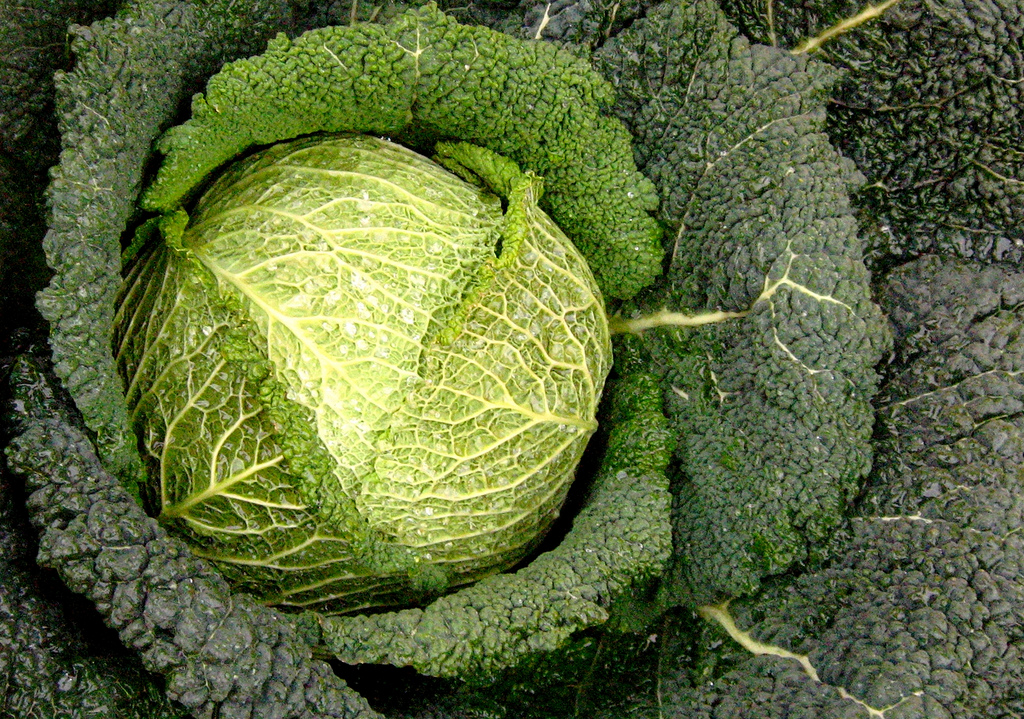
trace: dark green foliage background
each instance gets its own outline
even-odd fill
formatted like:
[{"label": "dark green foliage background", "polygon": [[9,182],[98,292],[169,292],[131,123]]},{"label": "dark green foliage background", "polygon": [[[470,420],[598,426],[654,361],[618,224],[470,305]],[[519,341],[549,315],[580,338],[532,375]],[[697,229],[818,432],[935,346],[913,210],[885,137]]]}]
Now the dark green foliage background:
[{"label": "dark green foliage background", "polygon": [[[830,104],[829,136],[840,150],[855,161],[867,180],[855,197],[872,245],[871,259],[882,267],[927,251],[985,261],[1003,261],[1019,264],[1024,258],[1024,156],[1020,140],[1024,133],[1024,62],[1021,45],[1024,28],[1024,4],[1017,0],[967,0],[963,2],[902,0],[878,18],[826,44],[817,55],[846,73]],[[789,48],[862,10],[859,0],[826,0],[809,3],[782,1],[770,3],[724,0],[726,13],[752,40]],[[766,9],[771,5],[774,17],[770,24]]]},{"label": "dark green foliage background", "polygon": [[[625,717],[861,719],[869,714],[835,689],[842,686],[876,708],[901,703],[886,717],[1018,717],[1024,715],[1024,595],[1018,573],[1024,557],[1020,538],[1024,412],[1022,331],[1024,203],[1021,187],[1024,92],[1023,8],[1014,0],[960,3],[905,0],[881,19],[828,45],[819,57],[847,71],[827,111],[827,135],[867,179],[852,192],[875,271],[874,287],[896,329],[896,349],[886,365],[875,438],[876,466],[835,539],[731,608],[739,624],[759,638],[809,654],[824,682],[812,682],[793,660],[752,656],[689,609],[664,610],[666,599],[654,588],[617,606],[607,630],[585,632],[562,650],[477,684],[420,677],[410,671],[337,665],[335,669],[387,716],[427,719],[446,717]],[[95,613],[32,563],[36,541],[24,518],[22,481],[3,469],[0,494],[0,712],[29,717],[26,707],[45,706],[43,716],[171,717],[183,711],[166,703],[159,678],[145,672],[134,655],[118,649]],[[50,275],[42,259],[47,171],[60,152],[53,107],[53,71],[72,66],[68,24],[87,24],[116,10],[114,2],[20,0],[0,6],[0,302],[0,379],[5,380],[14,354],[43,354],[44,323],[32,302]],[[585,58],[648,12],[653,3],[584,1],[547,3],[481,2],[449,8],[458,19],[560,42]],[[768,27],[763,3],[723,2],[727,15],[751,41],[788,47],[860,9],[858,1],[774,3],[774,27]],[[350,3],[304,0],[274,5],[293,35],[305,28],[348,21]],[[175,109],[202,83],[197,76],[169,90]],[[358,4],[358,17],[389,17],[399,6]],[[270,30],[238,29],[256,49]],[[154,74],[166,74],[169,61],[153,47]],[[174,120],[174,110],[146,120],[154,129]],[[82,167],[83,178],[103,178],[110,168]],[[148,142],[122,151],[148,154]],[[921,517],[881,523],[876,516]],[[161,4],[174,20],[178,2]],[[909,260],[933,252],[945,259]],[[206,58],[204,67],[215,68],[222,58]],[[141,178],[119,178],[133,188]]]}]

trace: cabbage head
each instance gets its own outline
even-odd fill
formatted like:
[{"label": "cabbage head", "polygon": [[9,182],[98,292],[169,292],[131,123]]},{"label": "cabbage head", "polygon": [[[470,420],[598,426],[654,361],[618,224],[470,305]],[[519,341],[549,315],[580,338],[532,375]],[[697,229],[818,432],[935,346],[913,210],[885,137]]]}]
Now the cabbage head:
[{"label": "cabbage head", "polygon": [[314,136],[276,145],[233,164],[202,196],[188,218],[183,211],[143,225],[118,304],[114,344],[132,419],[151,477],[148,500],[159,519],[186,537],[197,554],[214,561],[227,577],[270,603],[337,611],[409,603],[510,567],[532,551],[557,516],[587,441],[596,427],[595,410],[612,358],[602,298],[584,258],[536,204],[542,183],[500,156],[466,144],[438,146],[439,159],[461,176],[393,142],[361,135]]}]

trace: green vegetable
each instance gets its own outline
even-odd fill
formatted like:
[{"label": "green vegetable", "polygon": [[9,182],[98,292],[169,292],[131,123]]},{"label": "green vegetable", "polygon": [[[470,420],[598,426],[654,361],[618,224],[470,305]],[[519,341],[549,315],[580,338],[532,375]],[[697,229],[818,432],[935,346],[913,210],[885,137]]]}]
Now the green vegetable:
[{"label": "green vegetable", "polygon": [[275,146],[230,168],[202,197],[187,230],[164,222],[166,245],[144,254],[129,275],[114,324],[132,421],[142,440],[161,520],[173,524],[229,577],[270,603],[340,610],[413,601],[421,588],[437,592],[512,566],[534,547],[557,516],[589,437],[612,354],[602,300],[586,263],[563,233],[536,206],[541,183],[498,156],[471,146],[439,147],[447,164],[480,175],[505,192],[506,214],[497,198],[399,145],[365,136],[308,138]]},{"label": "green vegetable", "polygon": [[[58,274],[40,302],[51,321],[54,361],[83,418],[62,402],[63,387],[19,363],[10,464],[30,480],[27,508],[41,534],[41,559],[166,682],[167,694],[198,716],[373,716],[332,674],[349,677],[370,705],[391,717],[700,717],[1007,717],[1024,714],[1020,532],[1019,273],[1009,267],[978,268],[940,260],[905,264],[924,248],[1014,260],[1019,257],[1020,0],[959,4],[899,0],[878,17],[828,41],[811,58],[752,41],[791,46],[862,9],[856,2],[722,2],[747,39],[726,23],[715,2],[568,0],[536,5],[466,4],[437,11],[301,0],[128,0],[116,18],[71,33],[78,67],[56,80],[63,152],[50,195],[49,259]],[[233,160],[300,135],[354,131],[381,134],[427,155],[446,141],[469,140],[544,178],[543,207],[579,246],[610,305],[615,362],[580,482],[537,556],[516,571],[495,574],[419,608],[359,615],[281,614],[260,607],[140,511],[123,488],[144,477],[111,348],[122,239],[143,223],[130,253],[208,273],[187,245],[197,199]],[[245,380],[268,386],[266,415],[289,432],[290,471],[301,462],[313,478],[327,447],[314,436],[315,406],[304,416],[261,358]],[[428,596],[453,578],[386,552],[370,552],[410,591]],[[431,330],[442,341],[466,325],[465,307],[494,280],[484,269]],[[10,128],[45,126],[46,80],[11,83],[7,65],[0,75],[38,116]],[[25,179],[45,168],[4,157],[0,182],[45,205]],[[38,665],[42,697],[65,662],[95,659],[72,642]],[[462,157],[441,162],[474,186],[487,174],[493,194],[507,198],[512,188]],[[231,64],[195,99],[198,115],[162,140],[173,176],[152,155],[163,130],[188,115],[188,101],[226,61]],[[0,255],[8,238],[40,238],[18,209],[0,209]],[[665,240],[664,276],[621,303],[611,287],[643,284],[660,273],[656,229],[644,209],[655,206]],[[247,318],[222,346],[236,365],[254,357]],[[166,193],[151,221],[136,203],[143,180],[155,174]],[[126,680],[113,706],[154,685],[132,669],[97,662]],[[455,24],[453,17],[559,42],[559,50]],[[13,62],[64,54],[59,31]],[[223,284],[202,299],[215,310],[245,308]],[[0,641],[34,636],[10,614],[0,617]],[[85,710],[95,674],[86,670],[79,703],[59,694],[53,706]],[[894,353],[869,288],[869,278],[898,335]],[[560,197],[595,222],[557,216]],[[15,306],[26,306],[27,291],[4,282]],[[27,140],[16,139],[14,155],[36,157]],[[268,54],[243,61],[279,31]],[[614,112],[634,135],[630,145],[608,112]],[[830,149],[826,133],[866,175]],[[31,582],[55,579],[26,565]],[[160,234],[179,250],[154,250]],[[5,267],[20,271],[24,252]]]},{"label": "green vegetable", "polygon": [[[690,609],[661,616],[630,644],[612,633],[585,636],[525,674],[504,674],[498,687],[445,686],[426,711],[421,700],[410,702],[417,710],[388,712],[400,717],[681,717],[685,719],[943,717],[1012,717],[1024,710],[1021,622],[1024,618],[1024,545],[1020,530],[1024,507],[1024,402],[1020,368],[1024,359],[1024,272],[1007,264],[980,265],[930,255],[894,270],[878,282],[879,301],[894,325],[896,352],[880,391],[875,466],[847,522],[819,552],[819,560],[792,575],[766,580],[757,595],[701,607],[695,624]],[[624,643],[628,653],[624,661],[617,655]]]},{"label": "green vegetable", "polygon": [[[59,89],[67,148],[51,189],[56,220],[46,247],[58,273],[39,303],[51,319],[56,365],[95,439],[97,453],[128,487],[136,488],[143,473],[120,400],[121,382],[106,351],[113,333],[113,286],[121,282],[114,259],[131,210],[120,198],[132,196],[158,125],[172,116],[190,77],[208,74],[207,61],[236,40],[240,13],[274,21],[274,11],[251,4],[196,8],[168,1],[129,5],[117,20],[91,28],[88,42],[80,41],[78,66]],[[639,269],[657,267],[657,256],[633,250],[638,235],[653,241],[660,230],[642,208],[651,204],[650,184],[634,170],[625,133],[617,122],[600,114],[601,102],[611,95],[607,85],[584,63],[552,48],[529,46],[483,30],[458,26],[432,9],[407,14],[389,30],[401,29],[403,42],[420,35],[442,50],[461,38],[463,50],[498,53],[518,75],[508,91],[508,116],[467,100],[483,89],[475,84],[445,93],[441,86],[452,87],[465,63],[439,66],[438,74],[419,77],[437,93],[438,118],[446,99],[461,98],[466,109],[483,108],[488,138],[508,145],[511,154],[537,155],[521,164],[533,173],[546,167],[545,197],[566,196],[565,207],[585,207],[590,216],[619,217],[629,226],[613,233],[604,251],[627,259],[621,279],[636,283]],[[494,578],[507,585],[503,596],[530,597],[531,612],[493,598],[496,628],[501,625],[501,643],[476,642],[470,649],[478,666],[493,670],[561,643],[575,631],[604,622],[616,596],[657,577],[669,553],[668,497],[663,466],[655,471],[649,461],[640,473],[629,467],[595,477],[586,507],[562,541],[535,570]],[[181,63],[181,77],[159,85],[160,92],[144,92],[147,81],[131,68],[160,68]],[[452,619],[450,627],[456,637],[492,632],[471,612]],[[447,581],[442,572],[403,572],[404,580],[429,593]],[[173,233],[184,225],[177,205],[141,230]],[[356,53],[369,33],[378,38],[380,27],[359,26],[337,34]],[[421,646],[422,663],[447,671],[443,644]],[[101,607],[105,617],[132,611],[131,598],[118,595]],[[409,129],[409,142],[433,142],[429,129],[421,121]],[[620,138],[617,152],[610,153],[588,141],[606,134]],[[68,454],[61,449],[34,471],[39,480]],[[518,204],[508,186],[510,227],[527,206]],[[262,712],[277,712],[278,700],[268,696],[256,703]],[[96,187],[102,202],[82,199],[82,185]],[[499,173],[480,166],[480,175],[503,187]],[[171,26],[163,22],[173,7],[182,13]],[[381,615],[380,621],[403,623],[403,615]],[[593,542],[612,544],[608,551],[594,552]],[[120,631],[125,642],[135,641],[127,626]],[[538,104],[536,96],[558,98],[557,102]],[[138,518],[125,516],[117,521],[132,525]],[[123,58],[112,66],[104,64],[107,57]],[[380,649],[365,645],[362,657]],[[97,89],[105,83],[118,89],[109,92]],[[447,135],[453,131],[437,124],[434,129]],[[347,98],[340,90],[335,96],[344,106]],[[446,50],[437,54],[438,61],[451,56]],[[164,591],[158,582],[146,592]],[[472,75],[474,81],[487,82],[485,75]],[[344,630],[331,632],[341,642]],[[492,170],[507,163],[495,159]],[[177,684],[169,692],[180,697]]]},{"label": "green vegetable", "polygon": [[[40,576],[34,560],[37,537],[28,523],[24,506],[14,500],[22,496],[20,482],[0,463],[0,714],[6,717],[52,717],[56,719],[91,717],[98,719],[183,719],[185,710],[169,702],[157,677],[145,671],[136,655],[119,644],[105,629],[90,622],[91,609],[59,583]],[[6,373],[7,365],[0,362],[0,372]]]}]

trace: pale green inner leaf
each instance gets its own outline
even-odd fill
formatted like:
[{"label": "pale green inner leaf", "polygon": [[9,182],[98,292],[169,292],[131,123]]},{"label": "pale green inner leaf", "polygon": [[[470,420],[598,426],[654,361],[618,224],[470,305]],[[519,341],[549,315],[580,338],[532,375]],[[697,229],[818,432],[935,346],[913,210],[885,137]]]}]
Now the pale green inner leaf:
[{"label": "pale green inner leaf", "polygon": [[[494,263],[502,217],[500,200],[406,149],[373,137],[345,137],[305,139],[271,148],[229,170],[202,199],[179,250],[153,252],[127,281],[117,322],[119,354],[133,416],[152,466],[158,467],[163,518],[181,525],[201,553],[221,563],[228,575],[275,601],[303,604],[335,601],[346,608],[390,600],[415,562],[446,563],[456,584],[511,565],[533,546],[557,515],[587,441],[596,427],[595,408],[610,364],[610,343],[601,299],[585,261],[549,218],[531,204],[527,232],[516,255]],[[325,452],[327,468],[318,473],[316,462],[296,476],[296,453]],[[289,438],[295,423],[310,428],[311,441]],[[283,415],[266,412],[268,402],[285,403]],[[457,333],[435,340],[458,316]],[[478,278],[493,270],[494,278],[481,285]],[[471,287],[473,302],[460,309]]]}]

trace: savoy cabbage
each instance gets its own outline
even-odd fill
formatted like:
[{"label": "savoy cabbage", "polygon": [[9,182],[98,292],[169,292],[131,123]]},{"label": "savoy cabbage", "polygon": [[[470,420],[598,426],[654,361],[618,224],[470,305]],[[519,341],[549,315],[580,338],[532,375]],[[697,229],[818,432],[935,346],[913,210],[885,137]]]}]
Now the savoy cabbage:
[{"label": "savoy cabbage", "polygon": [[115,321],[118,364],[124,374],[131,417],[144,445],[158,517],[186,535],[197,553],[215,562],[227,576],[273,604],[345,610],[414,601],[417,585],[441,591],[510,567],[530,552],[557,516],[588,440],[612,355],[602,298],[585,261],[571,242],[536,205],[541,183],[491,153],[464,146],[438,148],[463,171],[478,170],[507,192],[508,213],[502,214],[500,199],[402,146],[367,136],[341,135],[281,143],[234,166],[205,193],[183,235],[146,249],[128,276]]},{"label": "savoy cabbage", "polygon": [[[782,50],[856,12],[851,4],[561,2],[412,9],[333,2],[136,0],[100,23],[72,29],[75,68],[63,74],[58,50],[3,72],[18,123],[0,164],[0,182],[31,202],[42,191],[38,164],[56,161],[46,78],[55,77],[55,104],[63,151],[48,192],[47,260],[55,275],[37,303],[49,323],[48,344],[13,335],[1,366],[10,379],[9,448],[3,487],[40,531],[38,563],[86,598],[146,669],[88,638],[96,616],[62,620],[23,590],[0,598],[44,617],[38,633],[4,613],[0,646],[27,659],[0,664],[3,710],[77,716],[135,708],[199,716],[387,716],[1012,717],[1023,712],[1019,587],[1017,270],[928,258],[892,269],[923,250],[1016,260],[1019,123],[1020,9],[1016,4],[905,3],[829,41],[815,58]],[[136,403],[194,406],[196,383],[176,383],[173,342],[146,358],[145,343],[198,306],[240,317],[239,303],[201,272],[191,299],[137,274],[146,264],[194,272],[203,193],[213,172],[249,149],[324,131],[381,133],[429,154],[449,139],[479,144],[543,178],[542,206],[578,247],[604,295],[616,354],[605,399],[584,412],[600,425],[559,519],[529,561],[421,606],[364,615],[287,614],[253,600],[270,593],[208,563],[167,531],[190,513],[159,523],[142,510],[164,450]],[[47,278],[31,264],[41,229],[5,208],[0,223],[5,328]],[[26,10],[2,29],[4,46],[33,48],[32,39],[116,10],[113,3],[71,3],[48,14]],[[275,413],[271,388],[260,438],[289,424],[306,442],[280,463],[314,475],[316,415],[279,389],[291,414]],[[507,227],[519,205],[482,170],[453,165],[474,193],[491,193],[491,217]],[[224,338],[217,352],[192,351],[203,362],[251,358],[258,344],[199,321],[196,348],[210,335]],[[426,598],[458,579],[384,560]],[[458,271],[491,265],[513,246],[503,236]],[[448,338],[469,325],[451,305],[431,329]],[[473,301],[494,286],[487,271],[454,293]],[[241,380],[272,386],[265,354]],[[5,586],[24,586],[25,569],[3,565]],[[4,530],[25,537],[19,514],[6,514]],[[120,291],[122,250],[137,264]],[[177,440],[191,444],[213,425],[202,422]],[[113,667],[120,680],[111,688],[95,667]]]}]

